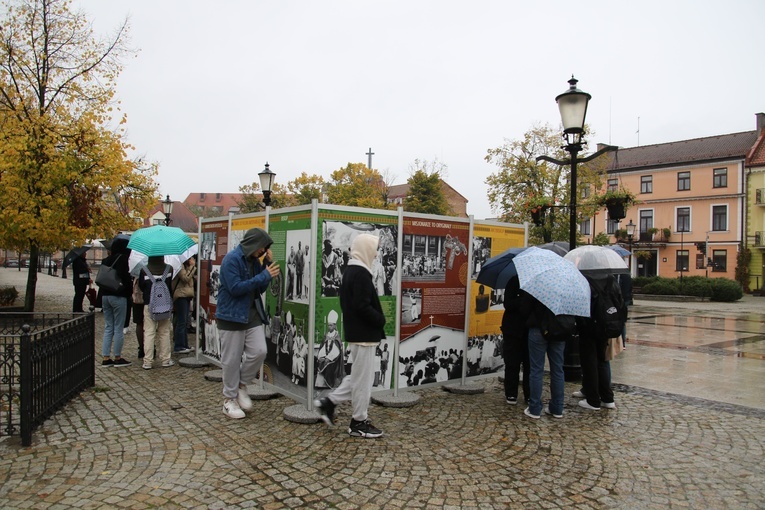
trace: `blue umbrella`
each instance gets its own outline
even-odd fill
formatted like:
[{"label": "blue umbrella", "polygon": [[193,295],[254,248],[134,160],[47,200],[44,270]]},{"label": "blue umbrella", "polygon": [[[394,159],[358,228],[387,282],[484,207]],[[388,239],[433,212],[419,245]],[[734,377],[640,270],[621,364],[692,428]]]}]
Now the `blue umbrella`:
[{"label": "blue umbrella", "polygon": [[513,261],[514,257],[523,252],[527,248],[510,248],[504,252],[487,260],[483,265],[476,280],[478,283],[486,285],[494,289],[504,289],[511,278],[517,274]]},{"label": "blue umbrella", "polygon": [[573,263],[548,250],[544,250],[531,246],[513,259],[519,280],[520,288],[533,296],[556,315],[573,315],[585,317],[590,317],[590,300],[591,292],[589,283]]},{"label": "blue umbrella", "polygon": [[621,257],[627,257],[631,255],[631,252],[623,247],[617,244],[613,244],[615,245],[611,245],[605,246],[608,248],[614,251]]}]

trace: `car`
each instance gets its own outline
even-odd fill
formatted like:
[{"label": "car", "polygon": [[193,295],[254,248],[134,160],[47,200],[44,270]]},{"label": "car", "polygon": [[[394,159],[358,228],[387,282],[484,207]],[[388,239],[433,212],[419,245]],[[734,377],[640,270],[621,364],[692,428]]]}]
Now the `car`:
[{"label": "car", "polygon": [[6,259],[4,263],[4,267],[9,267],[18,268],[19,266],[19,260],[17,259]]}]

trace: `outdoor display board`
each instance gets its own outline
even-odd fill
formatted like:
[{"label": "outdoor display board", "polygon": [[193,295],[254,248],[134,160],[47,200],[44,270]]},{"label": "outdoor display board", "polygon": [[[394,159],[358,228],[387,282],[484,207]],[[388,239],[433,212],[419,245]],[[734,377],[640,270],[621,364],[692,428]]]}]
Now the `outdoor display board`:
[{"label": "outdoor display board", "polygon": [[462,378],[466,350],[465,335],[465,301],[469,268],[469,221],[430,215],[404,214],[403,223],[400,318],[401,322],[398,356],[400,367],[399,387],[410,387]]},{"label": "outdoor display board", "polygon": [[198,264],[199,286],[198,301],[198,312],[199,324],[197,338],[197,352],[217,363],[220,361],[220,341],[215,321],[215,312],[219,285],[220,265],[229,248],[229,218],[204,219],[200,225],[200,232]]},{"label": "outdoor display board", "polygon": [[265,380],[286,393],[301,401],[308,397],[307,390],[311,377],[308,355],[311,337],[309,326],[309,312],[310,294],[315,290],[311,283],[311,276],[316,274],[316,246],[311,237],[311,226],[312,210],[309,205],[270,212],[267,231],[273,240],[271,248],[274,262],[280,266],[281,274],[272,280],[270,288],[265,295],[267,312],[271,318],[270,325],[266,327],[266,337],[268,349]]},{"label": "outdoor display board", "polygon": [[270,323],[265,329],[268,350],[261,382],[272,385],[276,390],[305,404],[332,391],[352,369],[353,361],[344,336],[342,311],[337,293],[350,257],[350,248],[355,237],[364,232],[380,237],[377,257],[370,269],[386,317],[385,336],[377,350],[373,391],[422,386],[494,373],[503,367],[500,330],[504,289],[492,289],[474,282],[484,261],[508,248],[526,246],[525,226],[450,217],[317,204],[224,218],[201,219],[200,228],[197,354],[220,366],[220,343],[215,317],[220,268],[224,256],[239,245],[245,232],[253,227],[263,228],[271,235],[273,260],[281,269],[263,296]]},{"label": "outdoor display board", "polygon": [[344,375],[350,373],[353,361],[343,339],[342,313],[338,293],[343,273],[350,257],[350,247],[356,236],[363,233],[379,236],[378,254],[371,269],[374,283],[386,318],[385,337],[376,352],[373,391],[391,388],[398,301],[398,229],[399,217],[397,212],[354,208],[329,208],[323,206],[318,210],[316,246],[322,247],[317,258],[315,319],[315,340],[313,351],[316,366],[314,386],[317,397],[338,386]]},{"label": "outdoor display board", "polygon": [[501,322],[504,311],[504,289],[493,289],[475,282],[482,265],[490,258],[500,254],[510,248],[526,246],[527,239],[525,229],[502,223],[475,221],[473,225],[470,297],[468,304],[469,318],[467,369],[467,377],[493,373],[504,367],[502,356],[502,343]]}]

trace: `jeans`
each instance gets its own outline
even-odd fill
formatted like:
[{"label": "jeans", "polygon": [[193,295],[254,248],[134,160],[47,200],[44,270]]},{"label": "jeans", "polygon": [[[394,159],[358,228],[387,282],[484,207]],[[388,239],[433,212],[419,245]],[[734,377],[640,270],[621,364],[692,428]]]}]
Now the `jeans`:
[{"label": "jeans", "polygon": [[184,298],[175,299],[175,316],[176,320],[174,328],[174,350],[176,351],[188,348],[188,335],[187,330],[190,302],[191,298]]},{"label": "jeans", "polygon": [[117,359],[121,356],[124,340],[124,326],[128,303],[127,298],[110,295],[102,295],[102,301],[104,320],[104,333],[102,349],[102,356],[107,357],[111,356],[112,352]]},{"label": "jeans", "polygon": [[564,377],[563,366],[565,341],[547,341],[543,336],[539,328],[530,328],[528,338],[530,370],[530,388],[529,413],[539,416],[542,412],[542,398],[543,379],[546,354],[550,365],[550,385],[551,399],[549,403],[550,411],[554,414],[559,415],[563,414],[564,390]]}]

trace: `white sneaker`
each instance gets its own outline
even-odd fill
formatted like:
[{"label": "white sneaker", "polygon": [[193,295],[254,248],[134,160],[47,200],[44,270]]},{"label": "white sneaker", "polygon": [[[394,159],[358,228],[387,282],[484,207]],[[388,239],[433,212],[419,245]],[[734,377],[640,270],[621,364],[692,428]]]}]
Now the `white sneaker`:
[{"label": "white sneaker", "polygon": [[172,367],[175,363],[171,358],[170,360],[166,360],[162,362],[162,366],[163,368]]},{"label": "white sneaker", "polygon": [[245,417],[245,413],[240,407],[236,399],[225,399],[223,405],[223,412],[229,417],[235,419],[240,419]]},{"label": "white sneaker", "polygon": [[584,400],[580,400],[578,404],[580,408],[581,407],[585,409],[591,410],[598,411],[602,408],[598,407],[595,407],[589,404],[586,399]]},{"label": "white sneaker", "polygon": [[579,398],[583,398],[585,397],[582,391],[576,391],[572,393],[572,397]]},{"label": "white sneaker", "polygon": [[601,406],[608,409],[616,409],[617,407],[615,403],[616,402],[611,402],[607,403],[605,402],[601,402]]},{"label": "white sneaker", "polygon": [[563,414],[554,414],[550,411],[549,406],[547,407],[545,407],[544,411],[546,415],[549,415],[554,417],[555,418],[561,419],[563,418]]},{"label": "white sneaker", "polygon": [[245,411],[248,411],[252,409],[253,405],[252,401],[247,392],[247,389],[239,387],[237,396],[236,400],[240,408]]}]

